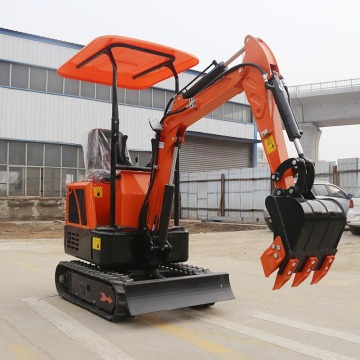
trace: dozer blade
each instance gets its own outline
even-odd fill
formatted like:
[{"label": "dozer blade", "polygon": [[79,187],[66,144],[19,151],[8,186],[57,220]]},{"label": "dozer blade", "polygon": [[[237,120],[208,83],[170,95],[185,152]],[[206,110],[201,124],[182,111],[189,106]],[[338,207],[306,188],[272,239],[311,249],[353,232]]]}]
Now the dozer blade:
[{"label": "dozer blade", "polygon": [[79,261],[63,261],[58,264],[55,276],[56,285],[58,292],[63,298],[96,314],[108,320],[118,321],[126,317],[152,312],[194,306],[201,306],[211,305],[216,302],[234,299],[227,272],[213,273],[204,269],[182,264],[171,264],[167,266],[159,266],[155,272],[161,276],[153,279],[150,273],[142,270],[123,272],[106,271],[96,266]]},{"label": "dozer blade", "polygon": [[265,203],[273,223],[274,235],[274,241],[261,257],[264,272],[267,277],[275,270],[279,269],[275,282],[274,289],[279,289],[291,278],[292,274],[296,274],[294,279],[293,286],[299,286],[313,271],[314,275],[311,283],[315,284],[325,276],[333,262],[342,233],[346,223],[346,216],[340,204],[332,199],[320,200],[307,200],[285,196],[268,196]]},{"label": "dozer blade", "polygon": [[131,315],[135,315],[164,310],[168,310],[186,307],[212,304],[216,302],[235,299],[230,286],[228,273],[208,273],[210,274],[195,275],[171,278],[131,282],[125,284],[124,289],[126,299],[129,311]]}]

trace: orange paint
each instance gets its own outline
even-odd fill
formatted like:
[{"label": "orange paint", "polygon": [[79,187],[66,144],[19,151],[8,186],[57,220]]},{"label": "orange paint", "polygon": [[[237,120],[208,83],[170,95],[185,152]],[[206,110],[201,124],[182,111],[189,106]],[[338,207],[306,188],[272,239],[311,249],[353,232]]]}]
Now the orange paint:
[{"label": "orange paint", "polygon": [[[111,35],[99,37],[95,39],[81,50],[73,57],[58,69],[58,74],[63,77],[108,85],[112,85],[112,80],[113,72],[112,65],[107,54],[101,52],[109,46],[117,64],[117,83],[118,87],[130,89],[146,89],[174,75],[168,67],[162,67],[149,73],[144,72],[167,61],[174,59],[173,64],[177,72],[180,73],[198,64],[198,59],[194,56],[185,52],[172,48],[154,43],[126,37]],[[89,60],[95,53],[100,55],[83,66],[80,65],[85,61]]]}]

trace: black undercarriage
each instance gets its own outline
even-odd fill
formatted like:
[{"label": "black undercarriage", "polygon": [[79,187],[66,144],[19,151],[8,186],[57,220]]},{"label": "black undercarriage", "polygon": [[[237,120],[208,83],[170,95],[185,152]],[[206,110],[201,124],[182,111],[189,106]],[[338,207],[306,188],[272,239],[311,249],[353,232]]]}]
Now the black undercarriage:
[{"label": "black undercarriage", "polygon": [[151,312],[192,306],[207,305],[220,301],[229,300],[234,298],[227,273],[214,273],[199,267],[183,264],[188,258],[188,233],[184,228],[176,227],[169,230],[167,240],[169,246],[165,250],[155,247],[145,235],[138,230],[99,228],[92,230],[66,225],[65,229],[64,244],[66,253],[86,261],[63,261],[58,264],[55,276],[55,281],[58,292],[65,299],[111,321],[117,321],[126,317]]},{"label": "black undercarriage", "polygon": [[213,273],[205,269],[183,264],[171,264],[164,266],[156,266],[148,269],[119,271],[107,271],[93,265],[79,261],[72,261],[68,262],[62,261],[57,267],[55,277],[56,286],[59,294],[67,300],[92,312],[108,320],[117,321],[127,317],[150,312],[202,305],[211,305],[215,302],[234,299],[227,273]]}]

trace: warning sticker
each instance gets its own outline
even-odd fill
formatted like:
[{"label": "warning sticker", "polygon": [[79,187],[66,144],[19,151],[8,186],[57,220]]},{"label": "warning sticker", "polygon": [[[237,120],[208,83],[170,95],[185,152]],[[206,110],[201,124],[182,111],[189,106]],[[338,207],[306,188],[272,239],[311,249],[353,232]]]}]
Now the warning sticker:
[{"label": "warning sticker", "polygon": [[95,187],[93,188],[94,192],[94,197],[103,197],[103,188],[101,187]]},{"label": "warning sticker", "polygon": [[269,154],[276,150],[276,145],[275,140],[272,134],[270,134],[264,141],[264,145],[266,153]]},{"label": "warning sticker", "polygon": [[95,237],[93,237],[92,240],[92,249],[101,251],[101,238]]}]

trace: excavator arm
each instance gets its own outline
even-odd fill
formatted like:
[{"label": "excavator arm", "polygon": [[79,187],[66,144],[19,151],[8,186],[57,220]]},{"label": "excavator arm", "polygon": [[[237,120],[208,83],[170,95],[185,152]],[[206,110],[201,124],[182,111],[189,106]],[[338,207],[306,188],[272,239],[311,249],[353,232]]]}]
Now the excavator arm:
[{"label": "excavator arm", "polygon": [[[167,241],[167,233],[174,190],[174,172],[179,148],[185,140],[187,128],[236,95],[245,92],[253,113],[259,134],[265,150],[275,187],[275,195],[266,198],[266,204],[274,223],[274,241],[261,257],[264,272],[267,277],[278,269],[274,289],[279,289],[296,273],[293,286],[297,286],[314,271],[312,283],[317,283],[328,271],[334,260],[334,256],[345,224],[345,215],[340,205],[332,201],[317,201],[312,194],[311,189],[315,175],[313,163],[305,157],[300,143],[301,133],[292,111],[286,87],[274,56],[268,46],[260,39],[247,35],[244,48],[225,63],[216,64],[215,68],[190,88],[176,94],[171,107],[158,124],[151,124],[156,133],[150,187],[140,217],[140,225],[146,228],[160,251],[170,251]],[[289,158],[283,134],[283,126],[298,152],[298,158]],[[243,62],[230,68],[229,66],[240,54],[245,54]]]}]

